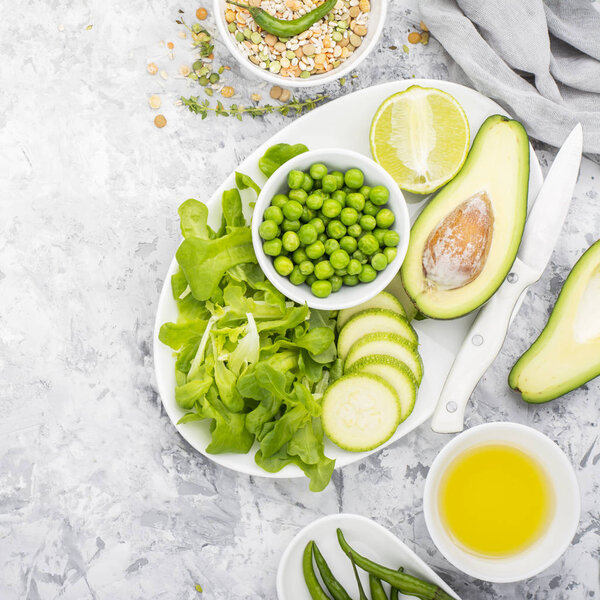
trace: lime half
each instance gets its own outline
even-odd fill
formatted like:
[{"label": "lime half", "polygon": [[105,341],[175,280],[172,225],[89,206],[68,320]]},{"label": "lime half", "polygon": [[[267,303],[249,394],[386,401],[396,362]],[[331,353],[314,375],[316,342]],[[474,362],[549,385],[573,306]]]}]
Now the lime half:
[{"label": "lime half", "polygon": [[390,173],[401,189],[420,194],[431,193],[452,179],[462,167],[468,153],[470,141],[469,125],[463,109],[454,97],[438,89],[413,86],[405,91],[392,95],[381,104],[372,121],[370,133],[370,145],[373,158]]}]

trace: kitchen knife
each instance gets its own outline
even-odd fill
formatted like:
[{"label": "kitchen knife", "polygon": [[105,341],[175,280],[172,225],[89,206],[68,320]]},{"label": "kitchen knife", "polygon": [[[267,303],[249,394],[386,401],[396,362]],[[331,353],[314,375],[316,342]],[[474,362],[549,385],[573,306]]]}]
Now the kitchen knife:
[{"label": "kitchen knife", "polygon": [[550,258],[566,217],[577,178],[582,154],[582,127],[579,123],[570,133],[557,155],[527,219],[521,244],[515,261],[507,277],[498,290],[480,311],[466,337],[458,353],[447,377],[431,422],[432,429],[439,433],[453,433],[463,431],[465,408],[475,387],[502,347],[515,307],[520,308],[519,300],[527,288],[541,277]]}]

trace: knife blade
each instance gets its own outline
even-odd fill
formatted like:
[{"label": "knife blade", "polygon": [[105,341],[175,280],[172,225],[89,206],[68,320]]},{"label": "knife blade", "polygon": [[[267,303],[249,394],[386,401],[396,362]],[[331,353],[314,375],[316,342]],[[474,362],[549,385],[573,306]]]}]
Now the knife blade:
[{"label": "knife blade", "polygon": [[481,377],[494,360],[501,348],[513,315],[518,309],[528,287],[541,277],[551,256],[569,208],[581,161],[583,133],[579,123],[571,132],[560,149],[538,195],[527,219],[521,244],[515,261],[505,281],[478,314],[457,355],[447,377],[431,421],[431,428],[438,433],[455,433],[463,430],[465,408],[474,389]]}]

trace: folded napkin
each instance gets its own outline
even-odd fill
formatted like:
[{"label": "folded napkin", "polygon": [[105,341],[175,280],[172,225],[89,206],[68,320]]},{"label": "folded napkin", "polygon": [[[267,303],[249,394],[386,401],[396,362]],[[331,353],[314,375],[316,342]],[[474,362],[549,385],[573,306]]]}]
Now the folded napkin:
[{"label": "folded napkin", "polygon": [[431,33],[449,53],[473,87],[496,101],[523,123],[532,137],[554,146],[560,146],[577,122],[582,122],[584,133],[584,152],[595,155],[596,162],[600,157],[600,11],[596,10],[590,0],[420,0],[421,16]]}]

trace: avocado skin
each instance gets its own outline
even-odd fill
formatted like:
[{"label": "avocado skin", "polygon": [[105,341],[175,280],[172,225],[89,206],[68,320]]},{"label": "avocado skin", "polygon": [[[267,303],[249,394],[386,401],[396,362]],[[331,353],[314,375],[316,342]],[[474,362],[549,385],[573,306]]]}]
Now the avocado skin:
[{"label": "avocado skin", "polygon": [[[469,177],[471,172],[477,167],[477,163],[483,159],[482,169],[487,166],[483,156],[488,137],[499,124],[505,124],[513,130],[518,141],[518,145],[520,172],[514,174],[518,182],[519,196],[513,200],[515,216],[510,248],[502,250],[506,255],[500,269],[486,282],[476,287],[475,298],[449,309],[447,303],[441,302],[434,306],[425,306],[418,297],[422,294],[422,287],[411,285],[414,281],[413,273],[417,272],[416,266],[411,269],[409,263],[422,260],[422,254],[410,257],[410,250],[401,269],[401,278],[405,289],[409,297],[418,310],[420,318],[431,318],[441,320],[447,320],[461,317],[478,308],[494,294],[503,282],[516,257],[524,229],[527,210],[530,152],[528,136],[522,124],[503,115],[492,115],[485,120],[476,135],[471,149],[461,171],[438,192],[421,213],[413,225],[411,235],[421,228],[427,227],[430,233],[440,221],[430,217],[436,213],[438,206],[448,198],[452,200],[455,190],[460,190],[461,180]],[[506,197],[491,197],[493,206],[506,201]],[[481,276],[474,280],[481,282]]]},{"label": "avocado skin", "polygon": [[[563,380],[552,386],[542,390],[519,388],[519,378],[528,367],[533,359],[550,344],[555,343],[553,336],[560,326],[565,314],[575,314],[579,306],[572,306],[572,296],[574,289],[589,266],[600,266],[600,240],[598,240],[581,256],[567,277],[546,325],[536,340],[531,346],[517,361],[509,373],[508,382],[510,387],[521,394],[523,401],[532,404],[539,404],[548,402],[564,395],[600,375],[600,354],[596,345],[590,348],[590,367],[584,372]],[[557,351],[561,350],[560,343]]]}]

